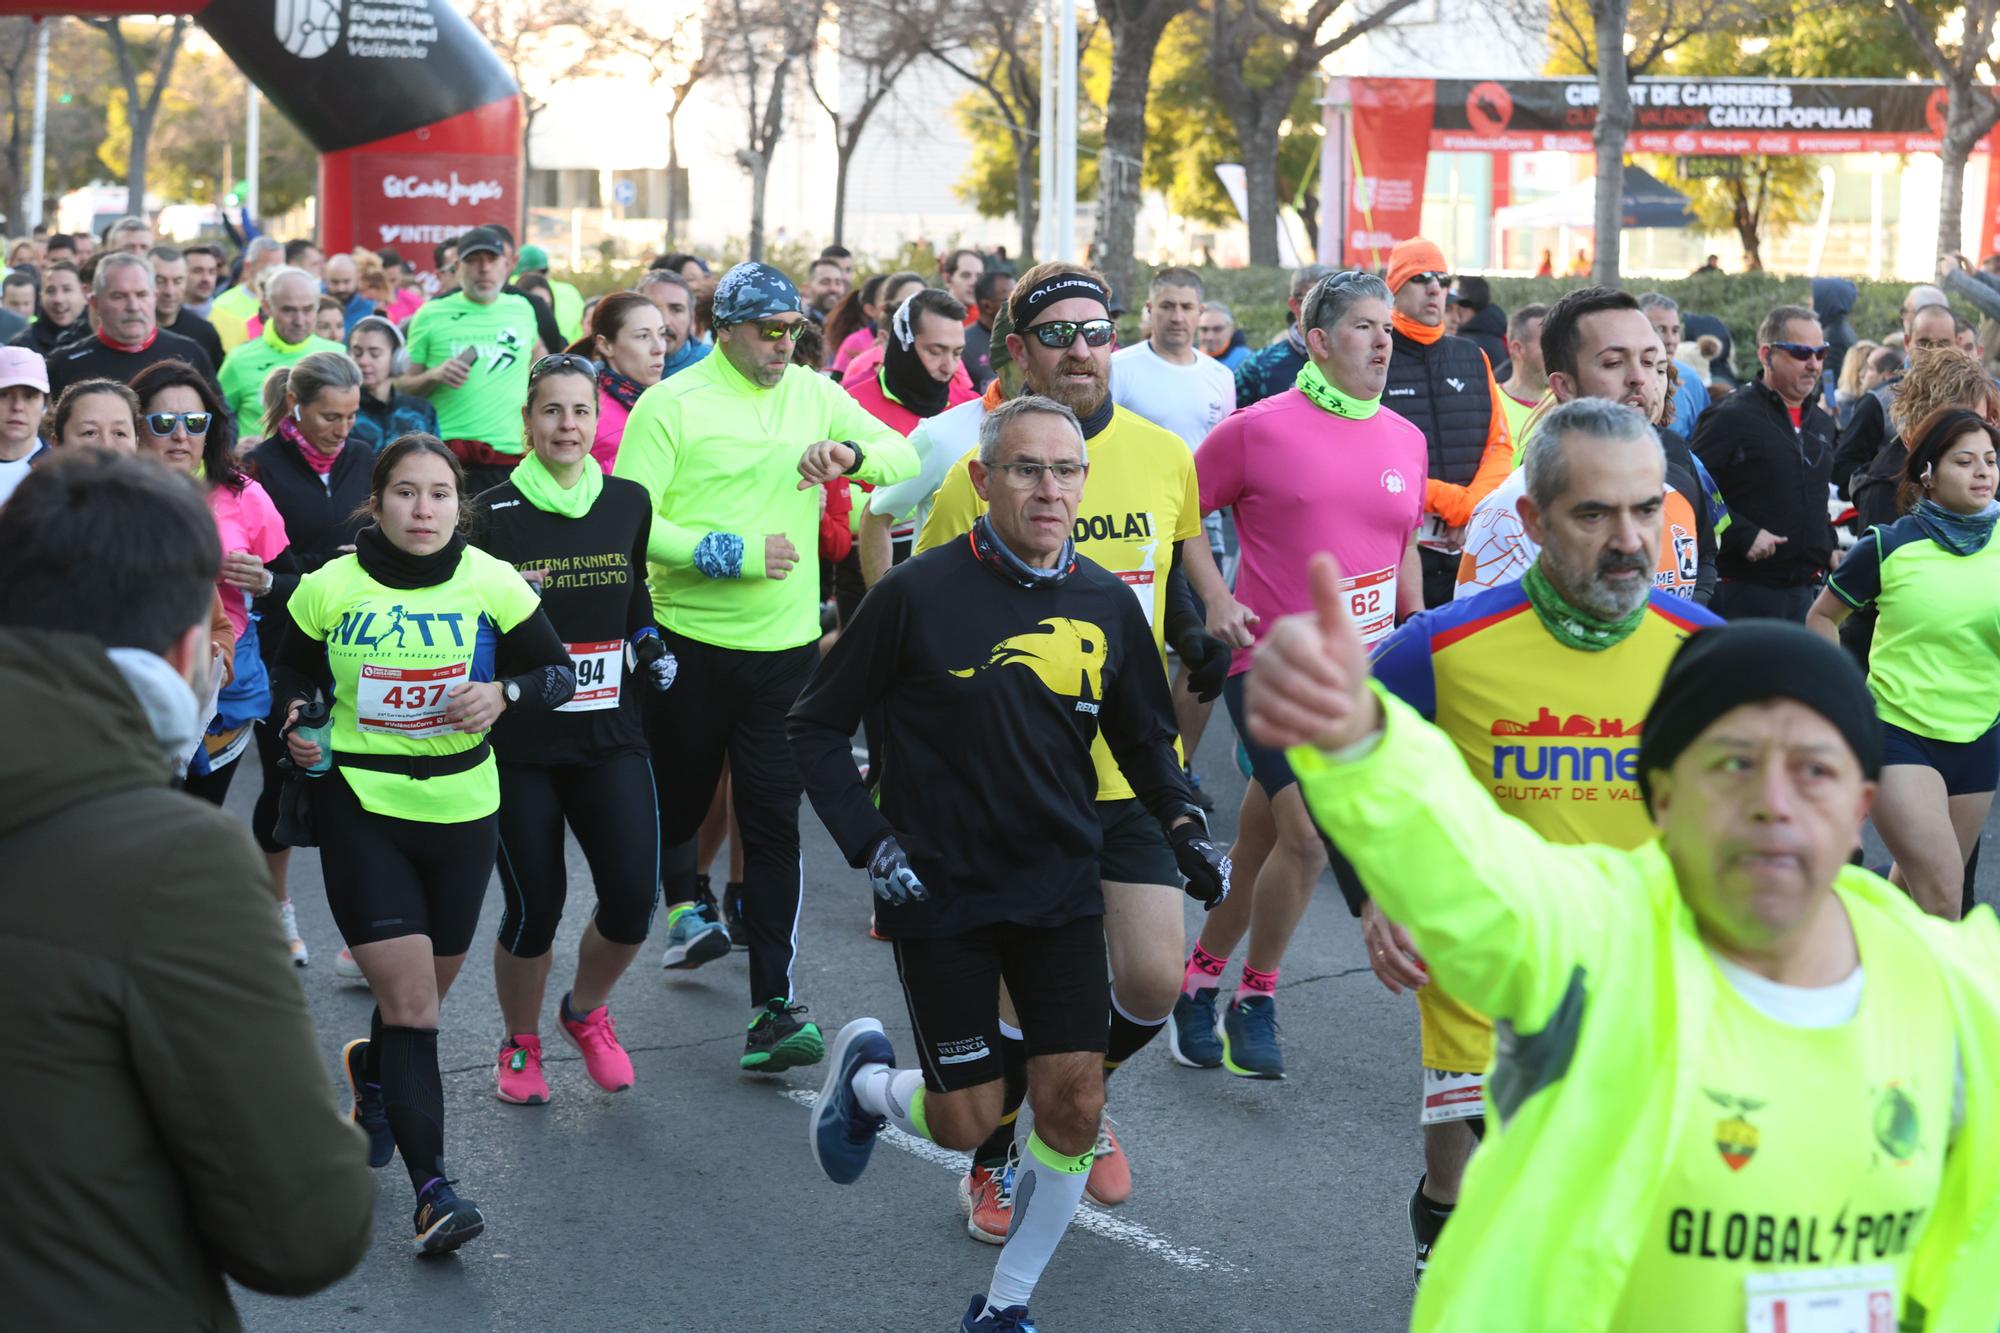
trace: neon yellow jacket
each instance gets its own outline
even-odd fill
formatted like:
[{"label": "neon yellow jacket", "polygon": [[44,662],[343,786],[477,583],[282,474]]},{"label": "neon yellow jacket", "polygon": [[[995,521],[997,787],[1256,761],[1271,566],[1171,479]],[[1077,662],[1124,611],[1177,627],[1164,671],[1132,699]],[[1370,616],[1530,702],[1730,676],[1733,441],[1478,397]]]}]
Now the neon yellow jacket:
[{"label": "neon yellow jacket", "polygon": [[[1404,925],[1445,991],[1499,1022],[1501,1055],[1487,1081],[1487,1133],[1418,1295],[1413,1330],[1605,1330],[1614,1315],[1682,1124],[1701,1098],[1693,1077],[1718,983],[1659,842],[1630,851],[1550,844],[1493,805],[1448,737],[1377,685],[1387,720],[1380,744],[1363,758],[1336,764],[1308,746],[1287,753],[1313,817],[1349,858],[1386,915]],[[1906,1308],[1927,1310],[1926,1333],[1992,1333],[2000,1323],[2000,922],[1984,909],[1957,926],[1924,916],[1902,893],[1867,871],[1848,867],[1834,886],[1860,938],[1895,935],[1934,958],[1951,1005],[1963,1072],[1966,1116],[1947,1157],[1940,1192],[1907,1274]]]}]

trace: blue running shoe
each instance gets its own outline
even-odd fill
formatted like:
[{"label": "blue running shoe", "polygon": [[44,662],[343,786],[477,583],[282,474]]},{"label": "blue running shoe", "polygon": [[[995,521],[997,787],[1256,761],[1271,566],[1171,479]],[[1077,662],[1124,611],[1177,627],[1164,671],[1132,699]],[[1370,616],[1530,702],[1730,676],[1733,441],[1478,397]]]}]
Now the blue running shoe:
[{"label": "blue running shoe", "polygon": [[1192,1068],[1217,1068],[1223,1064],[1223,1046],[1216,1032],[1217,1020],[1216,1009],[1217,987],[1202,987],[1191,996],[1184,993],[1177,998],[1168,1022],[1169,1051],[1175,1063]]},{"label": "blue running shoe", "polygon": [[1226,1008],[1220,1028],[1223,1066],[1233,1074],[1246,1078],[1283,1079],[1284,1071],[1274,999],[1263,997],[1234,1001]]},{"label": "blue running shoe", "polygon": [[670,916],[662,968],[670,970],[690,970],[728,954],[732,945],[728,930],[714,918],[712,905],[704,901],[677,908]]},{"label": "blue running shoe", "polygon": [[862,1017],[845,1024],[833,1042],[829,1072],[812,1109],[809,1136],[815,1160],[829,1180],[842,1184],[852,1183],[863,1173],[886,1119],[867,1113],[853,1090],[852,1077],[865,1064],[895,1065],[894,1051],[878,1020]]},{"label": "blue running shoe", "polygon": [[1026,1306],[1016,1305],[986,1314],[987,1299],[985,1293],[975,1294],[961,1324],[961,1333],[1038,1333],[1038,1327],[1033,1321]]},{"label": "blue running shoe", "polygon": [[424,1256],[451,1253],[483,1232],[484,1215],[475,1203],[457,1197],[452,1187],[455,1182],[435,1177],[420,1193],[414,1221],[416,1251]]},{"label": "blue running shoe", "polygon": [[377,1169],[386,1167],[394,1157],[396,1149],[379,1085],[366,1082],[365,1065],[370,1042],[366,1037],[349,1041],[343,1049],[342,1064],[352,1092],[353,1102],[351,1117],[367,1135],[369,1165]]}]

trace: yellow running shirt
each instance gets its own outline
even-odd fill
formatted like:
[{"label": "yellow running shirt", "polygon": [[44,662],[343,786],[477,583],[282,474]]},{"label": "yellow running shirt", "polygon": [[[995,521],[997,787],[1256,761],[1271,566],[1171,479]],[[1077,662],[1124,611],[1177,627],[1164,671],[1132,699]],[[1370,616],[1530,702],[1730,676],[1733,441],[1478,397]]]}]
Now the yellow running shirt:
[{"label": "yellow running shirt", "polygon": [[[1123,408],[1114,408],[1112,419],[1088,444],[1089,471],[1073,532],[1077,551],[1124,580],[1138,598],[1164,665],[1165,582],[1173,560],[1173,544],[1202,535],[1194,457],[1180,437]],[[919,553],[963,536],[986,507],[972,486],[966,463],[977,451],[970,451],[947,473],[916,543]],[[1135,796],[1100,735],[1093,743],[1100,801],[1129,799]]]}]

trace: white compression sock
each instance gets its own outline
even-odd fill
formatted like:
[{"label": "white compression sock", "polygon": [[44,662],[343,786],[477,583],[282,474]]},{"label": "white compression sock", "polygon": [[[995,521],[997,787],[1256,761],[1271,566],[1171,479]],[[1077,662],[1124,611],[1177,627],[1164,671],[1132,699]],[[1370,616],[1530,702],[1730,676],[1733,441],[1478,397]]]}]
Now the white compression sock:
[{"label": "white compression sock", "polygon": [[922,1109],[924,1086],[921,1070],[895,1068],[879,1064],[862,1065],[855,1073],[851,1085],[863,1109],[874,1115],[884,1116],[898,1129],[921,1139],[930,1140]]},{"label": "white compression sock", "polygon": [[1080,1158],[1064,1155],[1046,1145],[1037,1134],[1030,1134],[1017,1171],[1010,1229],[995,1268],[987,1297],[988,1309],[994,1311],[1017,1305],[1026,1307],[1035,1286],[1081,1203],[1093,1154],[1087,1150]]}]

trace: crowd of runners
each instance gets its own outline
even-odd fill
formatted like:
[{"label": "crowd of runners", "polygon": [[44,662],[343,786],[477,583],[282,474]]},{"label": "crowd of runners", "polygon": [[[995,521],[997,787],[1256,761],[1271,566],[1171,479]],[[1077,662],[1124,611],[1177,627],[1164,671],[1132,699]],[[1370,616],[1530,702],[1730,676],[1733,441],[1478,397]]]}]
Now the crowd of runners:
[{"label": "crowd of runners", "polygon": [[[1856,341],[1851,283],[1763,315],[1750,365],[1720,323],[1655,294],[1587,287],[1508,313],[1425,239],[1397,244],[1380,272],[1307,267],[1292,275],[1286,332],[1254,348],[1190,268],[1159,268],[1131,307],[1089,266],[951,251],[929,272],[860,275],[838,246],[800,273],[665,254],[630,289],[587,299],[497,222],[436,247],[433,278],[391,252],[324,255],[308,241],[174,248],[130,217],[96,237],[38,236],[11,247],[6,294],[28,320],[0,350],[0,687],[8,692],[0,983],[22,1031],[48,1032],[8,1110],[7,1176],[39,1209],[10,1209],[0,1263],[23,1327],[233,1327],[223,1273],[259,1290],[309,1292],[348,1272],[366,1249],[375,1168],[405,1168],[418,1254],[450,1253],[486,1229],[475,1182],[451,1176],[438,1029],[497,875],[493,999],[459,997],[449,1021],[494,1032],[493,1094],[527,1109],[551,1102],[542,1035],[565,908],[588,915],[550,1024],[605,1093],[635,1086],[615,996],[649,943],[673,971],[745,955],[744,1072],[824,1068],[806,1132],[824,1174],[854,1184],[885,1127],[970,1155],[958,1193],[968,1235],[1000,1249],[962,1331],[1032,1333],[1031,1295],[1083,1202],[1114,1209],[1134,1193],[1132,1150],[1107,1112],[1118,1069],[1160,1038],[1161,1059],[1253,1080],[1286,1076],[1276,991],[1293,937],[1329,867],[1383,987],[1413,994],[1422,1055],[1408,1082],[1425,1165],[1408,1202],[1418,1328],[1994,1329],[2000,1304],[2000,930],[1971,904],[1979,841],[2000,779],[2000,393],[1980,330],[1950,303],[2000,317],[2000,275],[1948,261],[1877,344]],[[799,991],[802,797],[869,890],[914,1041],[899,1050],[877,1016],[827,1028]],[[344,945],[330,967],[376,1006],[342,1048],[338,1110],[291,970],[312,966],[292,898],[323,892]],[[1219,697],[1248,786],[1225,844],[1193,759]],[[247,834],[219,808],[238,777],[259,788]],[[594,899],[566,905],[568,837],[583,851]],[[312,1215],[277,1220],[265,1203],[309,1186]],[[115,1258],[80,1262],[74,1237],[110,1234]],[[1894,862],[1864,865],[1864,821]],[[232,1053],[187,1049],[226,1025]]]}]

